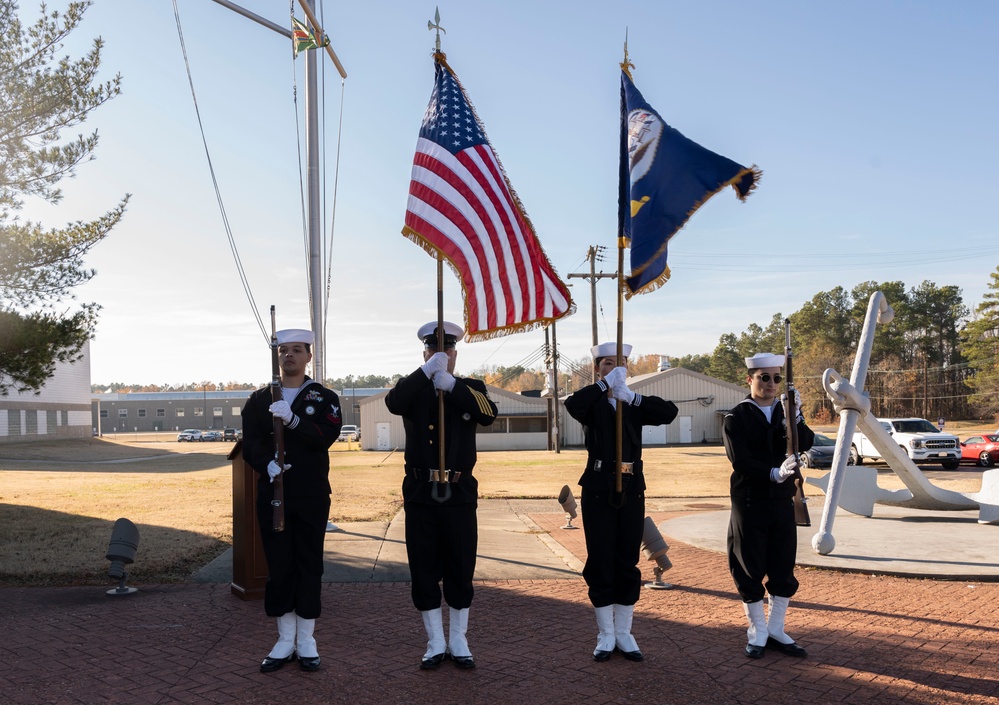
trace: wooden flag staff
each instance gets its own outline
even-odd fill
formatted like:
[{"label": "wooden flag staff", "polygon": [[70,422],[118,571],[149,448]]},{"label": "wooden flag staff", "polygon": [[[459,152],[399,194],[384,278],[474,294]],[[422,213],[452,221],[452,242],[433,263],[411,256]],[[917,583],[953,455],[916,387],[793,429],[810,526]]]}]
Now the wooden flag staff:
[{"label": "wooden flag staff", "polygon": [[[437,388],[438,408],[438,466],[433,495],[434,500],[441,503],[451,498],[451,489],[446,466],[445,437],[445,402],[443,390]],[[444,278],[443,271],[443,255],[438,254],[437,259],[437,353],[443,352],[446,356],[443,305],[443,285]],[[442,483],[445,487],[442,495],[441,488]]]},{"label": "wooden flag staff", "polygon": [[[624,191],[623,184],[619,184],[619,222],[618,245],[617,286],[616,366],[625,365],[623,358],[623,327],[624,289],[626,285],[624,273],[624,252],[628,245],[625,229],[624,209],[630,208],[630,204],[624,201],[630,192]],[[623,480],[623,405],[619,400],[615,405],[615,491],[611,501],[612,506],[619,509],[624,503]],[[620,154],[627,154],[628,138],[626,116],[622,115],[622,121],[620,139]],[[624,59],[621,65],[623,71],[632,66],[628,58],[627,32],[624,47]],[[622,167],[618,179],[629,178]]]}]

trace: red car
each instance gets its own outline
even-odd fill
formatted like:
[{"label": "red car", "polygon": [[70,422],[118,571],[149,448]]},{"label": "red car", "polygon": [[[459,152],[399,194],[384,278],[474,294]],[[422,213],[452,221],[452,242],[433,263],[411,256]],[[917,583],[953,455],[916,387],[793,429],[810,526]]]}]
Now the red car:
[{"label": "red car", "polygon": [[990,434],[971,437],[961,443],[962,451],[961,462],[965,464],[970,463],[986,467],[994,466],[999,460],[999,434]]}]

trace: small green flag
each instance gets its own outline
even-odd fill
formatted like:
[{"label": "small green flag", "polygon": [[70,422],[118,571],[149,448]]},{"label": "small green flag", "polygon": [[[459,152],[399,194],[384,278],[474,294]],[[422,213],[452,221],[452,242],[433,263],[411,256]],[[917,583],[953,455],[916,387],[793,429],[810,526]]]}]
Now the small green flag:
[{"label": "small green flag", "polygon": [[317,41],[314,35],[305,24],[304,24],[292,16],[292,21],[293,27],[292,32],[294,56],[297,57],[298,53],[302,51],[327,46],[330,42],[328,36],[324,34],[321,41]]}]

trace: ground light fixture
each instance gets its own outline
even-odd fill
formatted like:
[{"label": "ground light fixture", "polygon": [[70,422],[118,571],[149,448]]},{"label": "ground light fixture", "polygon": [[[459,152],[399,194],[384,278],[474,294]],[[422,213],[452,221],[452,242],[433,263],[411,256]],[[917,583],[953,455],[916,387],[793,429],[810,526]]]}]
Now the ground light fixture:
[{"label": "ground light fixture", "polygon": [[106,557],[111,563],[108,574],[111,578],[119,581],[119,586],[107,591],[108,595],[117,596],[131,594],[138,591],[137,588],[127,587],[125,584],[128,574],[125,569],[125,565],[133,563],[135,558],[139,540],[139,532],[135,524],[126,518],[119,518],[114,524]]},{"label": "ground light fixture", "polygon": [[643,530],[642,553],[647,560],[655,562],[654,573],[654,580],[644,586],[653,589],[671,589],[673,585],[662,580],[663,573],[673,567],[667,555],[669,547],[651,517],[646,516]]},{"label": "ground light fixture", "polygon": [[577,518],[577,504],[570,488],[568,485],[564,485],[558,496],[558,501],[562,509],[566,514],[566,524],[561,529],[577,529],[578,527],[572,525],[572,519]]}]

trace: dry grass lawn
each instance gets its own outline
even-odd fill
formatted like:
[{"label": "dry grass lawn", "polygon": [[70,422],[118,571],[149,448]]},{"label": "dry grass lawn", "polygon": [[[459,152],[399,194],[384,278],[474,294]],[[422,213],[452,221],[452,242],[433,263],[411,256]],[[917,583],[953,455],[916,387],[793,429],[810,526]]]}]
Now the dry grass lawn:
[{"label": "dry grass lawn", "polygon": [[[105,554],[114,520],[126,516],[140,529],[139,557],[128,580],[137,583],[180,582],[232,544],[231,462],[225,458],[232,446],[228,443],[177,443],[167,434],[128,434],[115,438],[50,441],[0,446],[0,525],[5,527],[0,549],[0,585],[62,585],[107,583]],[[402,453],[352,450],[343,442],[332,448],[333,522],[388,519],[401,508]],[[545,451],[481,452],[476,471],[482,498],[552,498],[552,511],[559,511],[554,498],[564,483],[572,487],[578,499],[577,481],[585,460],[585,450],[567,449],[557,454]],[[649,448],[644,453],[649,498],[722,498],[727,501],[730,468],[720,445]],[[980,490],[981,472],[932,472],[933,483],[948,489],[966,492]],[[948,429],[962,436],[993,430],[989,426],[950,423]],[[885,488],[902,488],[900,480],[883,465],[879,482]],[[834,436],[834,426],[818,430]]]}]

